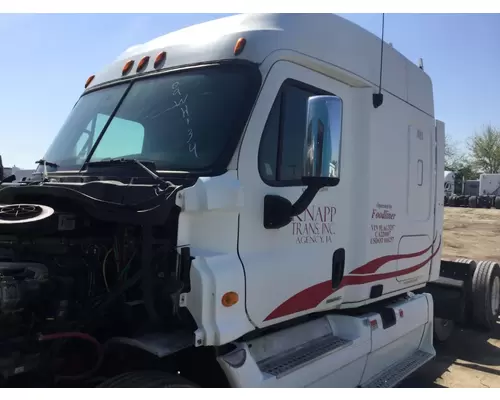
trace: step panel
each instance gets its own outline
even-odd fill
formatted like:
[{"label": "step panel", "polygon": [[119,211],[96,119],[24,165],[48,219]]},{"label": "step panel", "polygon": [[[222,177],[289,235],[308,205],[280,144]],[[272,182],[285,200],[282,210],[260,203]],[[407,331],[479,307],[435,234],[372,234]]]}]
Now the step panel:
[{"label": "step panel", "polygon": [[373,378],[365,384],[360,386],[364,388],[391,388],[395,386],[433,358],[434,355],[418,350],[409,357],[398,363],[391,366]]},{"label": "step panel", "polygon": [[262,372],[279,378],[335,350],[351,345],[352,341],[340,338],[333,335],[325,335],[325,336],[315,339],[296,348],[269,358],[263,360],[257,363],[258,367]]}]

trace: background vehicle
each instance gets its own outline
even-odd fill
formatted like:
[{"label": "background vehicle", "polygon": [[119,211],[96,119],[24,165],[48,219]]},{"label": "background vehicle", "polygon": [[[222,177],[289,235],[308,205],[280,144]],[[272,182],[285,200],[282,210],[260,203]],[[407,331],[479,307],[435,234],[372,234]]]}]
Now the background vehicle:
[{"label": "background vehicle", "polygon": [[455,174],[451,171],[444,171],[444,188],[445,196],[450,196],[455,193]]}]

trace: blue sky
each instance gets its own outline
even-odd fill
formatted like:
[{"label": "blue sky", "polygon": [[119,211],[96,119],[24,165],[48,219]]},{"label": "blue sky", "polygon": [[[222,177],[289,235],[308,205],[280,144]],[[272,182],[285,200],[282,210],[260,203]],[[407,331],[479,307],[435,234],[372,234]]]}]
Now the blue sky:
[{"label": "blue sky", "polygon": [[[81,93],[86,77],[98,71],[128,47],[189,25],[220,17],[221,14],[188,14],[138,15],[130,14],[16,15],[0,14],[0,48],[3,54],[0,65],[1,93],[0,98],[1,142],[0,153],[6,166],[34,167],[33,162],[42,156]],[[500,127],[500,15],[462,14],[386,14],[385,40],[393,43],[394,47],[414,62],[423,57],[426,72],[433,78],[436,117],[446,122],[448,133],[457,141],[462,141],[488,123]],[[379,36],[381,27],[381,14],[340,14]]]}]

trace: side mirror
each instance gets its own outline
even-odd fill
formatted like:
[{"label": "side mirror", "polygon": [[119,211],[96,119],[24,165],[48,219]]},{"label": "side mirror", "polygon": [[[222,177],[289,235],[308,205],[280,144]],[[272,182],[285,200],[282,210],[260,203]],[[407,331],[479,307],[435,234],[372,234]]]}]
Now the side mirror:
[{"label": "side mirror", "polygon": [[334,186],[339,183],[340,171],[340,157],[342,110],[342,103],[341,99],[335,96],[313,96],[308,99],[307,120],[304,148],[303,171],[303,182],[307,185]]},{"label": "side mirror", "polygon": [[274,195],[267,195],[264,199],[264,228],[269,229],[279,229],[289,224],[294,216],[299,215],[305,211],[321,188],[328,186],[336,186],[340,181],[340,157],[342,113],[342,100],[335,96],[314,96],[308,98],[306,123],[304,127],[305,133],[302,181],[307,187],[297,201],[292,205],[288,199]]}]

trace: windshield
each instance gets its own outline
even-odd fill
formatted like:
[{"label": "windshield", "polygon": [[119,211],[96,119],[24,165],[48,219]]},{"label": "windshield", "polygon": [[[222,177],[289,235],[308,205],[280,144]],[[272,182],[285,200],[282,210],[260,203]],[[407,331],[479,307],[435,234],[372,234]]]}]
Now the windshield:
[{"label": "windshield", "polygon": [[259,88],[260,76],[255,66],[228,64],[185,70],[120,84],[91,92],[81,97],[73,109],[44,157],[47,162],[56,163],[57,167],[47,167],[47,172],[77,170],[81,168],[117,106],[119,106],[92,155],[90,162],[111,158],[124,158],[154,161],[158,170],[194,171],[213,169],[218,163],[228,162],[232,154],[226,154],[233,150],[245,125]]}]

